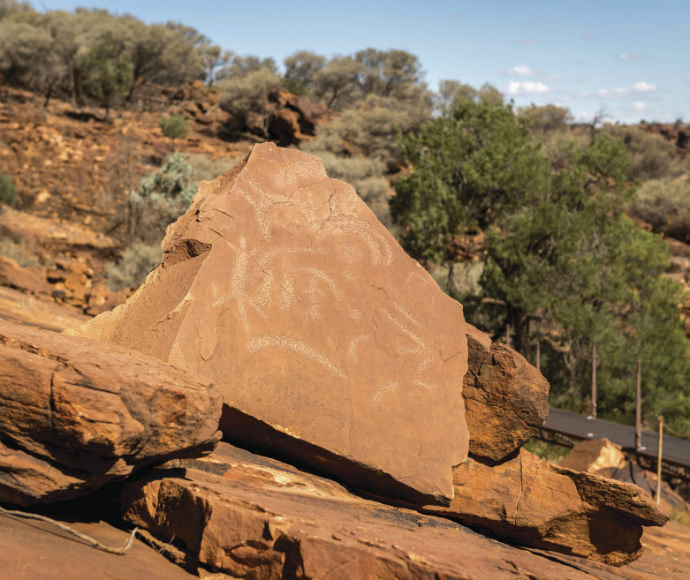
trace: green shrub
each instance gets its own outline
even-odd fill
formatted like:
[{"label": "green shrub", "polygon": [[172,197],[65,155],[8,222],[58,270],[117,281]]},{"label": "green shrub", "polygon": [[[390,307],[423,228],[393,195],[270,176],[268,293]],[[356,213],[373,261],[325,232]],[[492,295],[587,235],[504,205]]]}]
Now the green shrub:
[{"label": "green shrub", "polygon": [[651,224],[654,232],[670,235],[681,240],[690,240],[690,208],[688,202],[688,194],[690,190],[690,184],[686,178],[676,179],[657,179],[644,182],[637,190],[633,199],[630,210],[636,216]]},{"label": "green shrub", "polygon": [[543,441],[536,438],[532,438],[524,445],[524,449],[538,456],[548,462],[556,464],[570,452],[569,448],[556,444]]},{"label": "green shrub", "polygon": [[17,191],[15,186],[11,180],[7,177],[0,173],[0,204],[12,205],[16,202],[17,198]]},{"label": "green shrub", "polygon": [[124,250],[120,259],[115,263],[110,263],[106,268],[106,285],[112,291],[118,291],[129,288],[136,288],[144,282],[146,277],[161,261],[162,253],[159,245],[136,242]]},{"label": "green shrub", "polygon": [[184,138],[189,131],[190,127],[183,115],[172,115],[169,117],[162,117],[159,123],[159,126],[165,136],[171,139],[174,145],[175,139]]},{"label": "green shrub", "polygon": [[608,126],[604,128],[604,132],[610,134],[616,138],[622,139],[630,154],[631,165],[629,173],[629,179],[641,181],[674,177],[681,175],[685,170],[684,165],[675,158],[675,148],[673,144],[660,135],[647,132],[639,128],[630,126]]}]

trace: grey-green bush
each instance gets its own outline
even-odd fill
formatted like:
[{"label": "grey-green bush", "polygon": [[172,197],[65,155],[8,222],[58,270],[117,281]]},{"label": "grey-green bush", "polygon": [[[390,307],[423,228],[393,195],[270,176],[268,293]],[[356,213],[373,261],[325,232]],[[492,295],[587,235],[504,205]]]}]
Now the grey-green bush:
[{"label": "grey-green bush", "polygon": [[140,242],[136,242],[124,250],[121,257],[117,262],[108,264],[105,275],[107,287],[112,291],[118,291],[130,288],[136,288],[144,282],[147,275],[161,262],[162,254],[159,244],[148,244]]}]

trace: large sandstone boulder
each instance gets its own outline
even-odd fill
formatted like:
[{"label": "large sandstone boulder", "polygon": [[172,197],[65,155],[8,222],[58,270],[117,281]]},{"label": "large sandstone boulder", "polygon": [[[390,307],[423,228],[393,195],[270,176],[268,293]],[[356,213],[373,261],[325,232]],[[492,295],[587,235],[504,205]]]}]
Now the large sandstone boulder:
[{"label": "large sandstone boulder", "polygon": [[175,457],[194,455],[211,449],[219,439],[217,428],[221,410],[221,398],[208,382],[195,378],[152,357],[95,341],[31,329],[0,320],[0,494],[0,502],[27,505],[75,497],[127,476],[136,468]]},{"label": "large sandstone boulder", "polygon": [[268,143],[256,146],[241,166],[211,183],[202,183],[193,205],[168,231],[163,244],[164,262],[125,305],[97,317],[78,331],[84,335],[137,349],[212,380],[220,387],[225,405],[222,428],[230,439],[286,455],[357,487],[418,502],[446,502],[453,496],[452,467],[466,460],[468,441],[462,396],[462,379],[467,367],[467,349],[462,307],[444,294],[417,262],[409,258],[348,184],[328,178],[318,158]]},{"label": "large sandstone boulder", "polygon": [[466,419],[470,435],[470,455],[497,464],[507,458],[538,433],[548,413],[549,383],[538,370],[516,351],[505,345],[491,342],[489,336],[466,323],[468,347],[468,371],[464,378],[463,393],[466,410]]},{"label": "large sandstone boulder", "polygon": [[453,518],[469,525],[485,528],[500,537],[525,545],[561,552],[617,565],[629,562],[640,556],[642,549],[640,540],[644,526],[656,526],[665,524],[668,518],[658,510],[654,503],[635,486],[552,465],[521,448],[517,456],[496,466],[489,466],[471,459],[454,470],[455,495],[449,507],[429,507],[424,511]]}]

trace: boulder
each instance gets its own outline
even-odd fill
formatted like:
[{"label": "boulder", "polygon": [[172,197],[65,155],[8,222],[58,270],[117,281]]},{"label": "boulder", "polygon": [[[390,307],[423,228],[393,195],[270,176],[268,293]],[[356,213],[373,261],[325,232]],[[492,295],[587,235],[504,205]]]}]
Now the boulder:
[{"label": "boulder", "polygon": [[513,547],[481,535],[449,519],[383,504],[356,496],[335,482],[307,473],[276,460],[250,453],[223,442],[209,456],[200,459],[172,461],[144,476],[126,481],[122,496],[125,518],[140,529],[161,552],[189,569],[210,570],[242,578],[415,578],[512,579],[519,578],[635,580],[652,580],[659,577],[679,579],[687,577],[687,549],[674,553],[674,562],[663,548],[657,557],[647,552],[639,562],[618,569],[565,554]]},{"label": "boulder", "polygon": [[589,440],[583,441],[574,446],[567,455],[559,461],[559,466],[589,473],[596,474],[602,470],[609,469],[618,470],[627,462],[627,457],[619,445],[614,444],[604,437],[599,439]]},{"label": "boulder", "polygon": [[[591,440],[585,440],[575,445],[567,455],[559,461],[559,466],[589,473],[636,485],[644,493],[651,497],[655,497],[657,484],[656,474],[642,468],[636,461],[621,450],[620,446],[612,443],[606,438]],[[668,483],[662,480],[659,507],[666,514],[673,512],[681,518],[689,519],[690,507],[678,493],[674,491]]]},{"label": "boulder", "polygon": [[356,487],[417,502],[448,502],[453,495],[452,468],[466,459],[468,443],[462,396],[462,380],[467,368],[467,348],[462,306],[444,294],[416,261],[410,259],[349,185],[329,178],[318,158],[269,143],[256,146],[241,166],[211,183],[202,183],[190,210],[168,229],[163,245],[164,261],[127,303],[90,321],[76,333],[131,347],[208,378],[220,387],[225,405],[222,427],[229,440],[280,453]]},{"label": "boulder", "polygon": [[221,398],[208,382],[188,375],[150,356],[83,338],[71,337],[0,321],[0,501],[24,506],[83,495],[112,481],[126,477],[136,468],[173,457],[193,455],[210,450],[220,438],[217,429],[221,408]]},{"label": "boulder", "polygon": [[495,464],[500,462],[515,452],[538,432],[548,413],[549,383],[538,370],[516,351],[505,345],[491,342],[489,336],[466,323],[468,347],[468,371],[464,377],[463,394],[465,403],[467,424],[470,434],[469,453],[474,456]]},{"label": "boulder", "polygon": [[665,524],[668,518],[660,512],[648,496],[642,494],[635,486],[552,465],[521,448],[517,456],[496,466],[489,466],[471,459],[454,470],[455,495],[449,507],[427,507],[424,511],[453,518],[466,524],[487,529],[497,536],[523,545],[560,552],[616,565],[624,564],[640,557],[642,549],[640,540],[644,526],[657,526]]}]

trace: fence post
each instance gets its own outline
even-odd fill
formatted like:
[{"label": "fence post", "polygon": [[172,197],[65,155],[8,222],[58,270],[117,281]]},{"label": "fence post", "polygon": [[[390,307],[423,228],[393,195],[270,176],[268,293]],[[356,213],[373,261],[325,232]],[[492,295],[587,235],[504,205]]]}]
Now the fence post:
[{"label": "fence post", "polygon": [[636,397],[636,408],[635,431],[635,449],[638,450],[642,448],[641,441],[641,359],[638,358],[637,363]]},{"label": "fence post", "polygon": [[508,324],[506,324],[506,331],[505,342],[507,346],[510,346],[511,344],[510,329],[510,325]]},{"label": "fence post", "polygon": [[596,342],[596,338],[593,338],[592,345],[592,376],[591,399],[591,409],[590,414],[592,418],[597,418],[597,359]]},{"label": "fence post", "polygon": [[657,475],[656,495],[655,498],[656,504],[659,505],[660,503],[661,485],[662,463],[662,454],[663,438],[664,420],[663,415],[658,416],[658,442]]},{"label": "fence post", "polygon": [[540,345],[540,341],[538,338],[536,346],[536,366],[537,370],[541,372],[541,358]]}]

